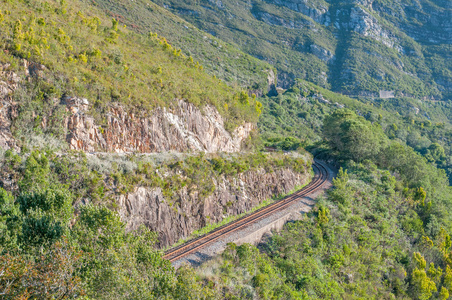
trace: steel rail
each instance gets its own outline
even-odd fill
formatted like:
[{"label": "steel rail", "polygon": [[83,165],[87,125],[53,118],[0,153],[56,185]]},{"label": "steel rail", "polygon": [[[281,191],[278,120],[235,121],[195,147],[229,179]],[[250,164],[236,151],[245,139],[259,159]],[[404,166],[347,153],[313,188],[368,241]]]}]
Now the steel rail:
[{"label": "steel rail", "polygon": [[297,192],[269,205],[259,209],[252,213],[244,216],[227,224],[223,225],[208,233],[171,249],[167,250],[163,258],[173,262],[201,248],[230,233],[238,230],[245,226],[252,224],[273,213],[281,210],[285,208],[296,200],[318,190],[326,181],[328,177],[328,171],[320,162],[316,161],[313,165],[313,168],[316,172],[313,180],[304,188]]},{"label": "steel rail", "polygon": [[317,178],[311,182],[308,186],[296,193],[261,209],[251,214],[241,218],[228,224],[224,225],[209,233],[170,250],[167,251],[164,258],[174,261],[199,249],[223,236],[255,222],[267,216],[268,214],[273,213],[284,208],[300,197],[306,196],[307,194],[316,190],[324,183],[328,174],[325,167],[318,162],[317,165],[313,165],[314,168],[319,170],[316,175]]}]

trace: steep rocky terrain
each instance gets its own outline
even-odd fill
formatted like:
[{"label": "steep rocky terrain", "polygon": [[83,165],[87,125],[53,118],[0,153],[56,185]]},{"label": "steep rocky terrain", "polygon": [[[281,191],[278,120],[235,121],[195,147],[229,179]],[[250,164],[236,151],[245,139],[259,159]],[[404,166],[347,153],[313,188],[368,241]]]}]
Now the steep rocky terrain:
[{"label": "steep rocky terrain", "polygon": [[[2,46],[0,53],[1,74],[0,95],[3,104],[1,129],[3,138],[2,144],[16,149],[50,146],[64,147],[64,142],[68,142],[71,149],[92,152],[150,152],[175,151],[238,152],[254,127],[262,108],[255,95],[248,94],[239,87],[226,85],[223,81],[205,72],[203,66],[187,53],[173,46],[163,37],[154,32],[146,31],[145,37],[130,30],[116,19],[112,19],[90,4],[83,3],[49,2],[37,0],[31,3],[6,4],[0,15]],[[264,83],[261,90],[251,82],[247,87],[255,87],[257,92],[266,92],[274,82],[273,69],[259,68],[259,78]],[[34,14],[24,14],[32,6]],[[256,66],[260,65],[256,59],[252,58]]]},{"label": "steep rocky terrain", "polygon": [[[121,105],[110,104],[110,111],[105,115],[106,123],[101,126],[96,124],[95,118],[90,115],[91,104],[88,99],[68,96],[64,96],[59,99],[52,99],[54,107],[49,111],[54,112],[61,108],[65,109],[65,116],[62,124],[67,146],[63,148],[88,152],[145,153],[174,151],[181,152],[239,152],[243,143],[255,128],[255,123],[246,123],[239,126],[231,133],[225,130],[223,118],[213,106],[206,106],[201,109],[183,100],[178,100],[176,108],[157,108],[150,112],[147,117],[137,117]],[[178,192],[170,198],[164,188],[136,184],[128,187],[129,191],[125,193],[113,192],[121,190],[116,183],[108,189],[127,231],[137,230],[143,224],[158,234],[160,247],[165,247],[189,236],[192,232],[209,224],[221,222],[224,218],[245,213],[264,201],[281,194],[285,194],[308,182],[311,175],[306,165],[296,167],[304,171],[295,171],[289,166],[279,167],[275,172],[259,167],[234,175],[223,175],[213,180],[213,187],[204,187],[194,190],[179,182],[173,188]],[[44,70],[45,66],[29,62],[24,60],[22,77],[12,71],[2,71],[0,78],[2,108],[1,115],[0,142],[4,150],[9,149],[20,151],[21,141],[17,141],[13,133],[16,120],[20,114],[21,105],[14,100],[14,93],[33,78],[33,70]],[[17,189],[18,182],[8,176],[1,181],[2,188],[13,191]],[[51,126],[52,115],[41,118],[39,126],[44,131]],[[179,175],[179,171],[170,171],[160,175],[158,169],[153,171],[154,176],[165,178]],[[81,202],[88,203],[93,202],[92,195],[86,195]],[[108,187],[108,179],[112,172],[108,170],[103,179]],[[206,188],[212,188],[213,192],[203,197]],[[3,64],[2,69],[7,70],[10,66]]]},{"label": "steep rocky terrain", "polygon": [[[150,116],[146,118],[135,117],[133,113],[128,113],[123,107],[111,107],[107,117],[107,124],[103,127],[96,125],[93,118],[79,109],[68,118],[67,125],[68,133],[67,140],[71,149],[92,152],[139,152],[143,153],[156,152],[176,151],[235,152],[240,151],[242,142],[248,138],[254,126],[251,122],[238,126],[231,135],[224,128],[224,123],[222,117],[214,107],[208,106],[204,108],[204,113],[192,104],[179,100],[177,107],[173,110],[159,108],[149,112]],[[69,109],[74,109],[78,104],[70,104]]]},{"label": "steep rocky terrain", "polygon": [[[0,297],[6,299],[80,298],[87,299],[411,299],[449,299],[452,292],[451,212],[452,148],[451,69],[451,5],[449,0],[153,0],[7,0],[0,6]],[[303,185],[312,178],[312,157],[303,147],[341,167],[332,189],[300,220],[287,224],[282,235],[274,234],[259,249],[250,245],[228,245],[214,269],[203,271],[182,267],[176,271],[160,251],[178,241],[204,233]],[[278,226],[287,219],[279,215]]]},{"label": "steep rocky terrain", "polygon": [[[54,99],[53,113],[59,107],[64,107],[66,111],[62,129],[66,134],[65,138],[70,149],[91,152],[139,152],[143,153],[156,152],[176,151],[235,152],[240,151],[242,142],[248,138],[255,125],[249,122],[239,126],[231,133],[225,130],[223,118],[213,106],[205,106],[202,111],[192,104],[178,99],[176,108],[157,108],[149,112],[149,117],[139,117],[120,105],[110,105],[109,110],[105,115],[106,124],[102,126],[96,124],[96,120],[90,115],[89,110],[92,105],[88,99],[68,96],[64,96],[60,99]],[[0,76],[0,98],[3,106],[0,112],[1,121],[0,136],[0,143],[4,149],[17,148],[11,127],[18,115],[20,104],[14,101],[12,96],[15,90],[28,79],[31,79],[30,75],[24,78],[11,71],[1,71]],[[49,121],[51,116],[43,116],[40,125],[44,131],[50,126]],[[28,73],[37,66],[24,61]],[[6,70],[9,66],[5,64],[1,68]],[[39,65],[39,69],[45,69],[43,65]]]},{"label": "steep rocky terrain", "polygon": [[15,73],[11,71],[7,71],[7,65],[1,65],[0,70],[0,99],[1,103],[0,114],[0,146],[7,149],[15,147],[14,139],[11,133],[11,124],[13,119],[17,114],[17,107],[13,101],[11,95],[17,87],[21,80],[21,78]]},{"label": "steep rocky terrain", "polygon": [[301,78],[341,92],[353,95],[370,95],[377,96],[379,90],[394,90],[398,96],[404,95],[450,99],[451,95],[452,69],[450,56],[452,40],[451,6],[449,1],[421,1],[401,0],[397,1],[371,0],[339,0],[281,1],[277,0],[255,1],[198,1],[156,0],[155,2],[171,10],[192,23],[226,41],[237,44],[240,49],[274,65],[279,71],[278,85],[285,88],[290,87],[295,78]]},{"label": "steep rocky terrain", "polygon": [[[275,88],[276,79],[273,68],[237,50],[217,50],[224,55],[242,56],[245,69],[252,74],[243,85],[247,91],[235,84],[241,77],[230,80],[231,85],[205,71],[200,62],[155,32],[146,31],[146,37],[126,27],[119,15],[112,19],[90,4],[80,1],[72,2],[34,0],[30,2],[7,3],[0,13],[2,47],[0,53],[0,140],[3,178],[0,182],[1,190],[16,196],[29,191],[33,193],[62,188],[67,207],[66,223],[92,205],[119,212],[127,232],[136,231],[143,224],[158,234],[160,247],[168,246],[203,227],[246,212],[270,198],[287,193],[310,179],[310,158],[291,158],[282,154],[271,155],[242,153],[246,144],[252,144],[257,132],[256,124],[263,107],[256,96]],[[160,162],[169,152],[179,154],[185,158],[162,164],[148,161],[149,155],[155,152]],[[218,158],[219,153],[236,153],[228,158]],[[97,155],[109,158],[109,164],[102,163]],[[218,49],[231,47],[223,42]],[[146,153],[141,161],[135,157]],[[212,153],[213,157],[205,158],[205,153]],[[211,37],[209,44],[218,41]],[[45,195],[45,201],[54,197]]]},{"label": "steep rocky terrain", "polygon": [[277,195],[285,194],[291,191],[296,187],[306,184],[311,176],[308,172],[299,173],[289,169],[282,169],[272,173],[266,172],[263,168],[255,171],[248,171],[237,176],[222,176],[220,180],[214,182],[215,189],[213,193],[204,199],[200,199],[198,193],[189,193],[186,187],[177,192],[176,204],[165,199],[160,188],[151,189],[140,187],[130,194],[119,196],[117,200],[119,207],[119,212],[126,225],[126,230],[136,230],[142,223],[159,234],[159,243],[162,247],[172,245],[180,239],[188,237],[192,232],[208,224],[221,222],[224,218],[241,214],[250,210],[264,201]]}]

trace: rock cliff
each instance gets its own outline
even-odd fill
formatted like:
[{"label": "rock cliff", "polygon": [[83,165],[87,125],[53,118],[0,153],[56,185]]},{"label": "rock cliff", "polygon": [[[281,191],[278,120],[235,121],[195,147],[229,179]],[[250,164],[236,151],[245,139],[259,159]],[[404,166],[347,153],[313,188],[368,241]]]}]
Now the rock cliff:
[{"label": "rock cliff", "polygon": [[83,104],[83,99],[69,102],[68,107],[72,114],[67,121],[68,134],[67,139],[71,149],[82,150],[89,152],[138,152],[145,153],[154,152],[175,151],[236,152],[240,150],[242,141],[246,139],[254,128],[253,124],[247,123],[236,128],[232,134],[225,130],[223,119],[216,109],[210,106],[204,107],[204,113],[198,108],[192,104],[181,100],[177,100],[178,106],[174,109],[158,108],[151,112],[148,117],[137,117],[132,113],[128,113],[122,106],[110,107],[110,111],[106,116],[106,125],[102,127],[96,124],[93,117],[86,113],[86,108]]},{"label": "rock cliff", "polygon": [[276,195],[287,193],[297,186],[305,184],[309,179],[310,173],[296,173],[289,169],[282,169],[272,173],[267,173],[262,169],[255,171],[250,171],[240,174],[235,177],[222,177],[220,181],[215,181],[215,191],[209,196],[204,199],[199,199],[198,194],[188,193],[186,189],[180,190],[175,203],[170,203],[163,195],[161,189],[139,187],[132,193],[125,195],[118,196],[117,201],[122,219],[126,224],[128,230],[133,230],[143,224],[158,233],[161,248],[170,245],[182,238],[186,238],[194,231],[208,224],[220,222],[226,217],[243,213],[258,205],[263,201]]},{"label": "rock cliff", "polygon": [[328,9],[327,5],[318,1],[294,0],[285,1],[277,0],[266,0],[267,2],[276,4],[282,6],[284,6],[290,9],[308,16],[315,21],[322,24],[329,24],[330,20],[329,16],[327,15]]},{"label": "rock cliff", "polygon": [[0,148],[8,149],[11,148],[15,148],[16,144],[11,132],[12,121],[17,115],[17,106],[14,102],[11,95],[17,88],[21,80],[21,78],[15,73],[7,70],[9,67],[8,63],[4,65],[0,64]]},{"label": "rock cliff", "polygon": [[[62,129],[67,132],[66,139],[71,149],[89,152],[140,152],[144,153],[172,151],[236,152],[240,151],[242,142],[246,139],[255,128],[255,124],[245,123],[238,127],[231,133],[224,128],[224,120],[217,110],[212,106],[206,106],[201,109],[190,103],[183,100],[176,100],[175,108],[157,108],[147,113],[147,117],[139,117],[128,111],[125,107],[118,105],[110,105],[108,113],[104,115],[105,122],[101,127],[90,114],[90,103],[88,99],[64,96],[61,100],[53,99],[53,103],[66,107],[67,113]],[[39,76],[40,71],[44,66],[31,63],[24,61],[24,76],[20,76],[11,71],[7,71],[10,66],[0,64],[0,147],[5,149],[18,147],[11,132],[11,128],[21,103],[14,102],[13,93],[22,83],[28,81],[33,77]],[[42,128],[46,127],[48,116],[42,116]]]}]

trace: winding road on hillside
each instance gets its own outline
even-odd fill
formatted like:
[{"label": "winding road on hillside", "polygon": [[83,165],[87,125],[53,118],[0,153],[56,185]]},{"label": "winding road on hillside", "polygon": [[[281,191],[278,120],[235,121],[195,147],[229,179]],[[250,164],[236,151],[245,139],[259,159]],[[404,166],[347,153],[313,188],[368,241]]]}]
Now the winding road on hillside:
[{"label": "winding road on hillside", "polygon": [[325,163],[318,160],[314,160],[313,167],[315,174],[313,180],[306,186],[302,189],[284,198],[269,205],[259,209],[234,221],[217,228],[209,233],[189,241],[179,246],[170,249],[165,252],[164,258],[170,260],[173,266],[177,267],[185,263],[194,265],[198,265],[224,250],[228,242],[233,242],[237,244],[250,243],[255,243],[261,240],[262,236],[274,230],[280,230],[286,222],[300,219],[303,214],[310,211],[315,204],[315,199],[330,187],[334,173]]}]

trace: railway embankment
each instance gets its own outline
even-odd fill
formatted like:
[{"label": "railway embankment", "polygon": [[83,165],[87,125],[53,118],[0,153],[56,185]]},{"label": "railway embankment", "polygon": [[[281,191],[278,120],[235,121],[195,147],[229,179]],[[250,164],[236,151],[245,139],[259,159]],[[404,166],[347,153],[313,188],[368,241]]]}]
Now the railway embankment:
[{"label": "railway embankment", "polygon": [[241,218],[231,223],[218,228],[210,233],[167,251],[165,257],[171,261],[176,268],[187,263],[195,266],[200,264],[220,253],[225,249],[228,243],[235,243],[239,245],[245,243],[257,244],[265,234],[281,230],[287,222],[298,220],[306,213],[310,211],[315,204],[317,198],[332,186],[332,180],[335,173],[333,169],[320,161],[316,161],[314,167],[316,174],[311,183],[299,191],[248,215]]},{"label": "railway embankment", "polygon": [[[248,212],[268,199],[288,193],[298,186],[302,186],[308,183],[312,176],[310,172],[311,156],[297,154],[298,156],[274,153],[266,156],[265,161],[247,170],[236,173],[211,171],[207,170],[209,166],[215,169],[220,169],[210,157],[211,162],[206,161],[202,171],[196,172],[197,176],[189,174],[187,165],[183,171],[176,168],[158,169],[159,179],[170,182],[175,189],[170,196],[164,185],[153,187],[139,186],[129,193],[117,196],[115,202],[122,220],[126,223],[126,229],[132,231],[144,225],[158,234],[159,246],[163,248],[174,244],[181,239],[187,239],[193,232],[211,224],[220,223],[225,219]],[[230,157],[224,159],[225,163],[234,157]],[[238,164],[239,159],[236,157],[234,161]],[[193,181],[194,176],[201,179]],[[206,189],[210,189],[208,194],[205,193]],[[183,184],[190,180],[190,184]],[[247,164],[245,159],[242,164]]]}]

